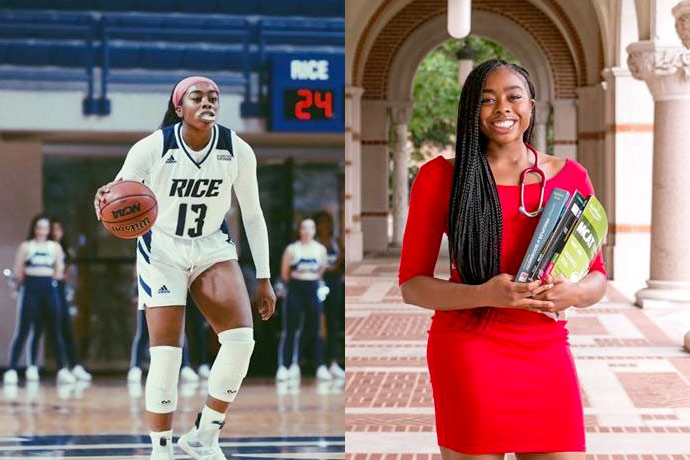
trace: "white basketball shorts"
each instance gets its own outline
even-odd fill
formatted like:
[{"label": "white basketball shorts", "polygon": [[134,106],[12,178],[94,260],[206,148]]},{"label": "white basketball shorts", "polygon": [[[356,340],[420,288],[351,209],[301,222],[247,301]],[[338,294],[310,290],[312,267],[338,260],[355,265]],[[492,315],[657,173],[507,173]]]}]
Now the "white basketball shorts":
[{"label": "white basketball shorts", "polygon": [[184,239],[170,236],[154,229],[137,239],[138,308],[165,306],[186,306],[188,288],[198,276],[213,265],[219,262],[237,259],[237,251],[234,243],[227,233],[219,230],[210,235],[192,239]]}]

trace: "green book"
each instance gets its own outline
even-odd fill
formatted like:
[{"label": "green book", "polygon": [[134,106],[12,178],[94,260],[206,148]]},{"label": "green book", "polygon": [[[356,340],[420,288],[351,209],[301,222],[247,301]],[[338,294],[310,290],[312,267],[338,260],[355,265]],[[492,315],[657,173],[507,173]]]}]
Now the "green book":
[{"label": "green book", "polygon": [[571,282],[578,282],[589,272],[589,268],[601,247],[608,230],[608,222],[603,206],[593,195],[588,198],[587,203],[570,235],[553,265],[552,276],[563,275]]}]

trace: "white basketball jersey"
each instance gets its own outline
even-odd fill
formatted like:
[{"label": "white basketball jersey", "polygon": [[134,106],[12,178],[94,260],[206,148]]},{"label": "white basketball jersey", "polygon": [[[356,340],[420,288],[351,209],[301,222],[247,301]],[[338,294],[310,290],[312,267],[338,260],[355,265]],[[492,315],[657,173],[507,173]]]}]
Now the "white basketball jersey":
[{"label": "white basketball jersey", "polygon": [[182,238],[195,238],[212,233],[220,229],[224,222],[224,217],[230,207],[232,186],[237,176],[238,162],[233,153],[232,132],[226,128],[214,125],[210,143],[206,147],[206,154],[196,163],[180,135],[180,124],[162,129],[164,141],[160,160],[153,165],[147,185],[152,189],[158,200],[159,214],[155,225],[164,232]]},{"label": "white basketball jersey", "polygon": [[155,132],[145,140],[152,138],[153,142],[145,142],[142,147],[148,150],[149,162],[148,176],[139,178],[154,192],[158,203],[158,216],[153,229],[181,238],[197,238],[218,231],[224,224],[224,218],[230,207],[232,186],[238,174],[238,161],[233,148],[234,132],[224,127],[214,124],[210,142],[205,148],[205,154],[197,163],[181,137],[181,122]]}]

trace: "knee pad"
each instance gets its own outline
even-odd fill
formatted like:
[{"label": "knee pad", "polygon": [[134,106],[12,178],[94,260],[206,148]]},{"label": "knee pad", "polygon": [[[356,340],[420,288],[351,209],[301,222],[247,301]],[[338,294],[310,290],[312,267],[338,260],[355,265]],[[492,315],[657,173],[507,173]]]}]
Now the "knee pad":
[{"label": "knee pad", "polygon": [[150,348],[150,365],[145,387],[145,396],[146,410],[155,413],[169,413],[174,412],[177,406],[177,388],[182,357],[182,348],[170,346],[155,346]]},{"label": "knee pad", "polygon": [[253,333],[253,328],[245,327],[222,331],[217,335],[221,346],[210,372],[208,383],[209,395],[216,399],[227,402],[233,402],[242,382],[247,373],[254,346]]}]

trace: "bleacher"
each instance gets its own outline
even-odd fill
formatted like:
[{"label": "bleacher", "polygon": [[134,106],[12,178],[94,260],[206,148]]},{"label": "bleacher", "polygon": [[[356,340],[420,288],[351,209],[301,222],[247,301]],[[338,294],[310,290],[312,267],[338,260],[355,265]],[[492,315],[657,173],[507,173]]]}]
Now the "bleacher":
[{"label": "bleacher", "polygon": [[155,84],[171,86],[182,77],[194,73],[202,73],[213,78],[226,90],[244,95],[243,116],[254,116],[260,113],[265,85],[264,78],[266,67],[274,53],[317,52],[344,55],[344,0],[259,1],[197,0],[193,2],[141,0],[0,0],[0,81],[20,81],[79,82],[85,84],[84,114],[107,115],[110,111],[107,93],[110,84],[134,85]]}]

